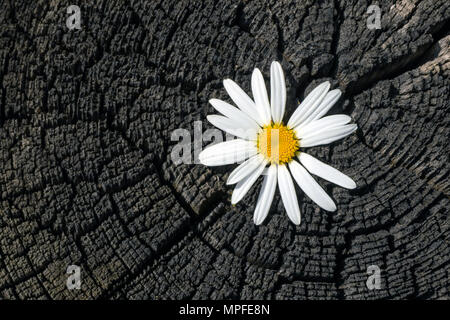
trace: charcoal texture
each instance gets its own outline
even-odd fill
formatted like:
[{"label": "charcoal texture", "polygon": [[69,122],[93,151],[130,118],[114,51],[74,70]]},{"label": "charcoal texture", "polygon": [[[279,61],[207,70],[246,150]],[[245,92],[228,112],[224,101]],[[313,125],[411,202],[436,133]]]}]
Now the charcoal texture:
[{"label": "charcoal texture", "polygon": [[[0,1],[0,254],[0,299],[449,299],[450,281],[449,217],[450,197],[449,165],[450,113],[450,2],[446,0],[377,0],[381,10],[381,29],[367,28],[369,1],[357,0],[246,1],[180,0],[125,1],[119,0],[79,1],[82,28],[71,30],[66,26],[67,9],[73,1],[14,1]],[[233,166],[209,168],[198,164],[174,164],[170,155],[178,142],[171,139],[172,132],[181,127],[193,133],[197,122],[203,131],[212,127],[205,118],[214,111],[207,101],[213,97],[230,101],[221,83],[224,78],[234,79],[249,93],[252,68],[260,67],[267,81],[272,60],[280,61],[286,74],[288,94],[287,115],[319,83],[328,80],[344,94],[330,113],[348,113],[359,126],[356,133],[331,145],[313,148],[307,152],[351,176],[359,187],[350,191],[320,180],[339,208],[334,214],[321,210],[298,189],[302,225],[294,226],[287,217],[280,196],[276,195],[267,219],[262,226],[254,226],[252,217],[261,182],[257,182],[242,202],[233,207],[230,203],[232,188],[224,184]],[[81,289],[69,290],[66,286],[68,265],[81,267]],[[381,268],[381,289],[369,290],[366,284],[370,265]]]}]

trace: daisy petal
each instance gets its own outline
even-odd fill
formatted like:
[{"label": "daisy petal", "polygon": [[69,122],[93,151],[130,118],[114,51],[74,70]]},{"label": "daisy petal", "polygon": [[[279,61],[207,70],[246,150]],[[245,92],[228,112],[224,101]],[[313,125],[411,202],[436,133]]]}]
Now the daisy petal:
[{"label": "daisy petal", "polygon": [[228,141],[219,143],[208,147],[199,154],[199,159],[202,164],[208,166],[213,166],[226,165],[240,162],[251,156],[255,155],[257,151],[256,145],[254,141],[249,141],[241,139],[236,139]]},{"label": "daisy petal", "polygon": [[216,127],[226,132],[236,136],[243,139],[250,140],[256,140],[257,135],[257,131],[253,128],[249,128],[241,127],[239,123],[235,122],[235,121],[224,116],[218,115],[208,115],[207,120]]},{"label": "daisy petal", "polygon": [[263,76],[258,68],[255,68],[252,75],[251,83],[254,100],[262,121],[266,125],[270,124],[271,120],[270,107],[266,88]]},{"label": "daisy petal", "polygon": [[302,125],[305,125],[315,120],[319,119],[327,113],[339,99],[342,93],[339,89],[335,89],[328,92],[323,100],[313,113],[311,113],[302,123]]},{"label": "daisy petal", "polygon": [[313,134],[301,138],[300,143],[301,147],[311,147],[330,143],[343,138],[354,132],[357,128],[357,124],[349,124],[347,125],[334,127],[329,129],[322,130]]},{"label": "daisy petal", "polygon": [[231,203],[234,204],[238,203],[246,194],[248,191],[252,186],[263,171],[268,162],[267,161],[263,161],[256,170],[255,170],[249,175],[242,180],[238,182],[233,192],[232,196]]},{"label": "daisy petal", "polygon": [[335,204],[329,196],[323,189],[307,171],[303,166],[296,161],[291,161],[289,164],[289,168],[293,176],[297,183],[304,192],[310,198],[322,208],[328,211],[334,211],[337,209]]},{"label": "daisy petal", "polygon": [[217,111],[234,121],[239,122],[243,127],[248,128],[253,128],[257,130],[261,127],[251,118],[246,114],[237,108],[221,100],[217,99],[211,99],[209,102]]},{"label": "daisy petal", "polygon": [[307,96],[303,102],[299,105],[292,115],[288,122],[288,126],[292,128],[297,126],[301,124],[309,115],[313,113],[320,104],[324,98],[328,91],[330,87],[330,82],[326,81],[318,86],[309,94]]},{"label": "daisy petal", "polygon": [[290,174],[288,170],[286,165],[278,165],[278,181],[281,197],[283,201],[285,208],[289,218],[294,224],[299,225],[301,221],[301,217],[296,194],[293,182]]},{"label": "daisy petal", "polygon": [[348,189],[352,189],[356,188],[356,183],[349,177],[338,170],[328,165],[308,154],[301,152],[298,157],[300,161],[306,168],[309,172],[322,178],[335,184]]},{"label": "daisy petal", "polygon": [[223,82],[225,88],[227,92],[238,108],[248,115],[249,117],[253,119],[261,126],[263,126],[263,123],[257,111],[256,106],[253,100],[232,80],[226,78]]},{"label": "daisy petal", "polygon": [[229,184],[234,184],[240,181],[246,177],[260,166],[260,164],[264,161],[264,157],[262,155],[258,154],[250,158],[241,164],[232,171],[227,180],[226,184],[231,185]]},{"label": "daisy petal", "polygon": [[318,131],[326,128],[330,128],[338,126],[343,126],[351,121],[351,117],[346,115],[340,114],[338,115],[334,115],[325,117],[311,122],[307,124],[303,123],[299,126],[295,128],[296,133],[298,138],[301,138],[313,134]]},{"label": "daisy petal", "polygon": [[260,225],[266,218],[271,206],[275,192],[276,188],[277,180],[277,169],[276,165],[272,165],[268,168],[268,172],[263,182],[262,186],[257,202],[255,209],[254,214],[253,220],[256,225]]},{"label": "daisy petal", "polygon": [[285,110],[286,98],[286,90],[285,79],[281,65],[275,61],[271,65],[271,74],[270,78],[271,90],[271,112],[273,121],[277,123],[281,122],[283,118]]}]

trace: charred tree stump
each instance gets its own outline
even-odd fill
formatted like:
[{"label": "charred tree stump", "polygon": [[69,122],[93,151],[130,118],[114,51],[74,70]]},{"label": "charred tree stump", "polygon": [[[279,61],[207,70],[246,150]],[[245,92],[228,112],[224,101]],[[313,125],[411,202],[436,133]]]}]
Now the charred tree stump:
[{"label": "charred tree stump", "polygon": [[[446,0],[377,1],[381,11],[380,29],[368,27],[370,1],[353,0],[317,1],[184,1],[80,1],[81,30],[68,28],[70,1],[18,1],[1,2],[0,21],[0,299],[358,299],[449,299],[450,251],[449,247],[450,29],[450,2]],[[230,203],[231,188],[225,185],[230,168],[210,168],[195,164],[175,165],[169,156],[177,142],[171,139],[172,132],[180,127],[193,132],[196,121],[201,121],[203,131],[211,127],[205,116],[213,111],[207,100],[213,97],[228,100],[221,79],[232,78],[249,92],[251,72],[257,65],[267,78],[271,61],[281,61],[287,78],[289,113],[317,83],[328,80],[345,94],[331,112],[349,114],[359,126],[358,133],[331,145],[312,149],[311,154],[350,175],[359,187],[350,191],[319,181],[335,200],[339,210],[332,214],[319,209],[310,199],[299,193],[302,223],[298,228],[289,222],[278,194],[275,199],[264,225],[256,227],[251,220],[258,192],[252,192],[234,208]],[[66,288],[69,265],[80,266],[81,284],[79,291]],[[374,265],[380,267],[380,289],[368,289],[368,267]],[[260,180],[251,190],[259,190]]]}]

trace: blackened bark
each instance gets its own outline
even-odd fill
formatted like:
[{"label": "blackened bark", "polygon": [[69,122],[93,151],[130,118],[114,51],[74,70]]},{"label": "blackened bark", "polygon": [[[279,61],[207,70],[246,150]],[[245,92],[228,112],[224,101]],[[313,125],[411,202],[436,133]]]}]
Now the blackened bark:
[{"label": "blackened bark", "polygon": [[[94,299],[98,298],[121,299],[354,299],[449,298],[449,241],[450,35],[450,2],[446,0],[378,1],[382,11],[380,30],[366,28],[368,1],[345,0],[325,1],[163,1],[98,1],[81,3],[81,30],[69,30],[66,25],[68,1],[2,1],[0,20],[0,298]],[[299,192],[302,225],[297,228],[289,222],[278,194],[266,221],[260,228],[251,223],[260,182],[235,208],[230,203],[231,188],[224,185],[230,169],[174,164],[169,155],[176,143],[169,137],[176,128],[194,129],[194,121],[203,120],[203,129],[211,128],[205,117],[214,111],[207,101],[213,97],[229,100],[222,86],[223,78],[233,78],[249,92],[252,68],[259,67],[267,78],[271,60],[280,60],[287,76],[288,112],[317,84],[328,79],[345,93],[331,113],[343,112],[352,116],[359,128],[357,133],[330,146],[311,149],[310,153],[354,178],[359,188],[350,191],[319,181],[337,202],[338,212],[326,213]],[[68,265],[81,266],[82,281],[81,290],[66,289]],[[369,290],[366,285],[370,264],[381,268],[381,290]]]}]

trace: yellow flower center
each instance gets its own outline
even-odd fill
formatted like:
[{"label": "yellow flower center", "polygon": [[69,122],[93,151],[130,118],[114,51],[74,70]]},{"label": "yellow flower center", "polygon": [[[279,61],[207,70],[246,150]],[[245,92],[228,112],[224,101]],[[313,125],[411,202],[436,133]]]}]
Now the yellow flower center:
[{"label": "yellow flower center", "polygon": [[290,162],[299,150],[299,141],[296,136],[293,129],[291,129],[284,125],[279,123],[272,123],[272,124],[264,127],[262,131],[258,133],[257,140],[257,148],[259,153],[266,157],[271,163],[282,164]]}]

